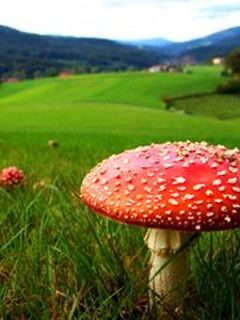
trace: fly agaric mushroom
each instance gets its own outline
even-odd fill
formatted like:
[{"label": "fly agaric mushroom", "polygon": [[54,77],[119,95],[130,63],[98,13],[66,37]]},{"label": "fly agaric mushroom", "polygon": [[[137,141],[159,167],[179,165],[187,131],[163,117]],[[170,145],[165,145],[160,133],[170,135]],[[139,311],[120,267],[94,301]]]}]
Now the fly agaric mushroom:
[{"label": "fly agaric mushroom", "polygon": [[[97,165],[84,179],[81,188],[81,198],[91,209],[105,216],[124,223],[149,227],[145,240],[151,252],[151,267],[149,279],[151,303],[154,296],[175,309],[180,305],[188,273],[188,266],[186,249],[169,259],[191,237],[194,232],[228,229],[240,226],[240,153],[239,149],[229,150],[223,146],[208,145],[206,142],[194,143],[190,141],[150,145],[126,151],[118,155],[114,155]],[[169,261],[167,267],[165,261]]]},{"label": "fly agaric mushroom", "polygon": [[24,176],[22,170],[21,170],[14,166],[10,167],[8,167],[4,169],[0,172],[0,186],[4,187],[5,188],[10,188],[19,185],[23,184],[24,180]]}]

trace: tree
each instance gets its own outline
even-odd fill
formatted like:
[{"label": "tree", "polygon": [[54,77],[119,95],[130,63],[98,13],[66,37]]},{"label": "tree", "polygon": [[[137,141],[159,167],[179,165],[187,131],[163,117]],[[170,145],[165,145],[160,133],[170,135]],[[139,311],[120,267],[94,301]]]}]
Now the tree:
[{"label": "tree", "polygon": [[230,69],[233,75],[239,75],[240,73],[240,49],[238,49],[238,50],[231,53],[226,57],[225,64],[228,69]]}]

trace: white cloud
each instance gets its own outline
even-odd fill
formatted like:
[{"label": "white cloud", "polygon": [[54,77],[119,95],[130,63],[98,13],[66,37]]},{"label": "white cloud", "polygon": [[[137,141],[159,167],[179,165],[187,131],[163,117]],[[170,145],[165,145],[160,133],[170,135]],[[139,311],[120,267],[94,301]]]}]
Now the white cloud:
[{"label": "white cloud", "polygon": [[47,34],[56,34],[80,36],[102,37],[116,39],[133,39],[157,37],[162,36],[174,40],[182,40],[199,37],[219,30],[238,25],[240,20],[240,10],[235,10],[239,4],[239,0],[228,0],[227,5],[225,0],[67,0],[43,0],[39,1],[27,0],[22,0],[18,2],[15,0],[8,0],[1,4],[0,17],[0,24],[11,26],[26,31]]}]

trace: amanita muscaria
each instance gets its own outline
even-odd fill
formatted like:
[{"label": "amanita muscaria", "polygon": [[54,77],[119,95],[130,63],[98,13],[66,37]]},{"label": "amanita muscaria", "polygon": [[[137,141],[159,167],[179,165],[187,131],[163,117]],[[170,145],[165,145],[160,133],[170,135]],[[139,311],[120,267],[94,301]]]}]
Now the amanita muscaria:
[{"label": "amanita muscaria", "polygon": [[180,304],[185,288],[186,280],[188,276],[188,266],[186,250],[180,251],[166,266],[166,261],[191,237],[192,233],[207,231],[235,228],[240,226],[240,151],[236,149],[230,150],[223,146],[208,145],[206,142],[194,143],[187,141],[152,145],[126,151],[118,155],[114,155],[99,164],[84,178],[81,189],[81,199],[93,210],[109,218],[129,224],[145,226],[149,228],[145,240],[151,252],[150,286],[151,292],[162,298],[165,303],[175,308]]},{"label": "amanita muscaria", "polygon": [[24,182],[24,176],[23,171],[14,166],[12,166],[10,167],[5,168],[1,171],[0,172],[0,187],[9,188],[16,187],[14,186],[22,185]]}]

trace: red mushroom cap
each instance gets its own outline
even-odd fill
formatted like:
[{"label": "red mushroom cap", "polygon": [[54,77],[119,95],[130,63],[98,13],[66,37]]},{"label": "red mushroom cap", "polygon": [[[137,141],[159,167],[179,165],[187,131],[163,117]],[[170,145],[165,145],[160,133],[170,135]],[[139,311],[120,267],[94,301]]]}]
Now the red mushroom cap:
[{"label": "red mushroom cap", "polygon": [[84,178],[81,189],[81,199],[93,210],[105,216],[125,223],[157,228],[192,231],[211,230],[217,230],[240,227],[240,153],[238,149],[229,150],[225,147],[209,145],[205,142],[193,143],[187,141],[152,145],[126,151],[118,155],[114,155],[99,164]]},{"label": "red mushroom cap", "polygon": [[10,167],[8,167],[4,169],[0,172],[0,186],[9,188],[10,187],[11,187],[22,184],[24,180],[24,176],[22,170],[21,170],[14,166]]}]

